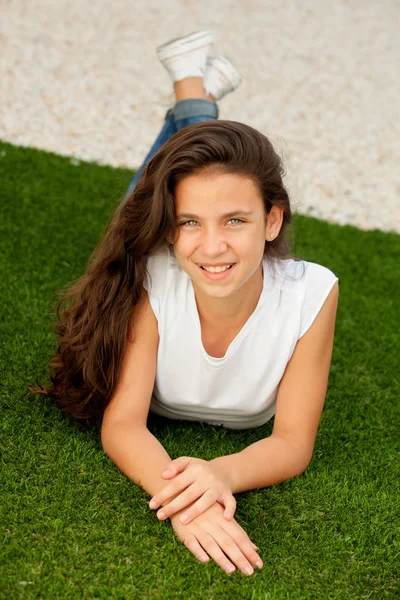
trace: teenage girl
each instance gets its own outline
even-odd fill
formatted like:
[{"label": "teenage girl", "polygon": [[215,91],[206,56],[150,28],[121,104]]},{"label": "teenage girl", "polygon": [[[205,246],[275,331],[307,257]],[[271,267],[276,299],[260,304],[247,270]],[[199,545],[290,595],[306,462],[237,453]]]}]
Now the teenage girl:
[{"label": "teenage girl", "polygon": [[[263,566],[257,549],[234,517],[236,493],[273,485],[303,473],[312,458],[314,443],[327,389],[338,300],[338,278],[327,267],[290,256],[289,228],[292,218],[289,198],[282,181],[283,165],[267,137],[249,126],[234,121],[218,120],[217,101],[240,85],[241,78],[232,63],[224,57],[207,57],[213,41],[211,33],[204,30],[170,42],[157,49],[158,56],[173,80],[177,103],[166,114],[164,126],[92,255],[84,275],[74,283],[57,307],[58,348],[50,364],[52,386],[27,387],[31,392],[52,395],[67,413],[77,419],[101,419],[102,448],[121,470],[154,498],[149,508],[161,508],[158,518],[169,518],[176,535],[199,560],[212,559],[228,573],[236,569],[251,576],[254,566]],[[275,416],[272,434],[239,452],[208,461],[192,457],[171,458],[146,426],[149,410],[170,419],[201,421],[233,429],[256,428]]]}]

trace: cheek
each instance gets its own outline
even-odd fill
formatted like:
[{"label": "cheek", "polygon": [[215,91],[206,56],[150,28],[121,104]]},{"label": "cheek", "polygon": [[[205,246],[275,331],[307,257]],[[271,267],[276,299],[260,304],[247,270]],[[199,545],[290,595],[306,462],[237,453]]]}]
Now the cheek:
[{"label": "cheek", "polygon": [[264,237],[263,233],[253,231],[250,235],[243,236],[243,237],[237,240],[236,248],[244,254],[250,257],[264,250],[265,237]]},{"label": "cheek", "polygon": [[[226,236],[225,240],[228,246],[241,257],[253,261],[255,253],[264,252],[265,236],[265,229],[255,231],[254,229],[245,231],[237,232]],[[182,259],[189,258],[195,252],[201,243],[201,236],[195,234],[195,232],[191,232],[190,235],[180,234],[174,245],[174,251],[177,257],[179,255]]]},{"label": "cheek", "polygon": [[188,236],[180,235],[179,239],[175,242],[174,247],[175,254],[184,257],[190,256],[196,246],[194,242],[194,237],[190,238]]}]

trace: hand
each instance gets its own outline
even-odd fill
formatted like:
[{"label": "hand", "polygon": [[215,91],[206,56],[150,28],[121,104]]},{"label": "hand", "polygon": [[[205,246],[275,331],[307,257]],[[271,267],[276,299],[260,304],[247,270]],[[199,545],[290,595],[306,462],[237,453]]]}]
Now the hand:
[{"label": "hand", "polygon": [[[168,470],[172,472],[168,474],[165,470],[162,475],[163,479],[174,478],[169,485],[153,497],[149,504],[150,508],[154,509],[161,505],[172,497],[175,497],[157,515],[160,520],[170,517],[178,511],[183,509],[197,500],[191,508],[182,517],[187,515],[187,519],[181,522],[188,523],[201,514],[216,502],[225,506],[224,517],[228,520],[232,519],[236,509],[236,501],[232,493],[228,477],[213,464],[205,460],[189,457],[181,457],[169,463]],[[164,514],[163,518],[160,513]]]},{"label": "hand", "polygon": [[[246,573],[245,569],[260,564],[262,569],[263,564],[257,553],[258,548],[251,541],[244,530],[234,519],[228,522],[223,518],[223,509],[219,503],[215,503],[190,523],[186,525],[179,520],[180,513],[175,514],[171,519],[172,527],[178,538],[192,553],[200,562],[207,562],[210,556],[224,570],[229,573],[235,571],[235,564],[246,576],[253,573]],[[203,556],[206,560],[202,561]]]}]

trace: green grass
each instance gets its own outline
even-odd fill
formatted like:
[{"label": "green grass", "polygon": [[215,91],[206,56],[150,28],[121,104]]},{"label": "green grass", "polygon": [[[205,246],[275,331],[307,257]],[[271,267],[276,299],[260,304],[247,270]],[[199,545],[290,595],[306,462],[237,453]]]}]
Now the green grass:
[{"label": "green grass", "polygon": [[[386,599],[399,597],[399,472],[400,236],[378,231],[366,232],[295,215],[296,255],[331,268],[340,279],[340,299],[328,392],[311,463],[303,475],[276,486],[238,494],[236,518],[259,548],[265,567],[249,578],[237,571],[229,578],[212,560],[203,566],[176,538],[169,521],[161,523],[148,507],[149,496],[120,472],[102,451],[98,429],[88,429],[69,421],[50,398],[26,395],[26,385],[33,385],[37,375],[44,379],[56,342],[52,329],[57,292],[81,275],[131,177],[130,171],[81,162],[77,167],[69,158],[0,142],[1,205],[0,209],[1,327],[0,331],[1,411],[1,551],[0,598],[206,599]],[[177,423],[152,415],[148,426],[173,458],[187,454],[207,459],[238,451],[271,433],[273,422],[251,430],[236,431],[199,423]]]}]

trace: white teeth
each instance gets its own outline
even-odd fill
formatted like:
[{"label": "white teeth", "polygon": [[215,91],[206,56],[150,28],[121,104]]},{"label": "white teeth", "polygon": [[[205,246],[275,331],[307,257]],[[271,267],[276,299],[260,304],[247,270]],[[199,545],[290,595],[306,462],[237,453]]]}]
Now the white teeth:
[{"label": "white teeth", "polygon": [[232,265],[213,267],[208,267],[202,266],[203,269],[209,272],[214,273],[219,273],[224,271],[230,268],[233,264],[230,264]]}]

